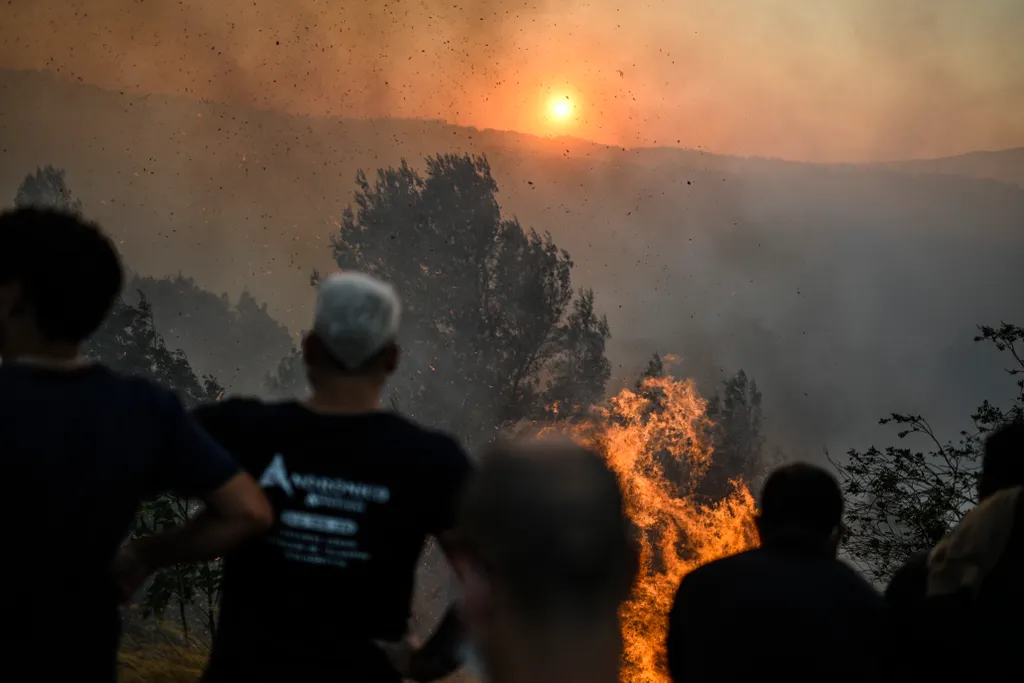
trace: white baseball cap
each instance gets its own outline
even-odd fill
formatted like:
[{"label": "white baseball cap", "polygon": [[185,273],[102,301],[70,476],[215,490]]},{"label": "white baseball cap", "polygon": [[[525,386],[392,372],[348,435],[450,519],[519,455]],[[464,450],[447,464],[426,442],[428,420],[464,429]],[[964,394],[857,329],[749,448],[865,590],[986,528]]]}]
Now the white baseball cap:
[{"label": "white baseball cap", "polygon": [[339,272],[324,278],[318,286],[315,316],[313,330],[335,360],[349,370],[357,370],[384,347],[396,339],[401,315],[401,305],[395,289],[390,285],[365,274],[356,272]]}]

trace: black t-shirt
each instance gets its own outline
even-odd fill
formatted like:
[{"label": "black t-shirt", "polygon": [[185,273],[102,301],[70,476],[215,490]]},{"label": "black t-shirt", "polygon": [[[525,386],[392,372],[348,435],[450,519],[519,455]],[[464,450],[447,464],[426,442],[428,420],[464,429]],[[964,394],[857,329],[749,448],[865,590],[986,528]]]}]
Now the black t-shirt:
[{"label": "black t-shirt", "polygon": [[261,484],[275,508],[275,522],[269,533],[225,557],[222,606],[211,666],[222,674],[208,678],[232,678],[251,663],[264,672],[279,666],[296,675],[298,665],[309,671],[346,671],[379,665],[381,653],[367,643],[374,639],[395,640],[405,633],[410,615],[415,570],[427,536],[437,536],[453,527],[458,498],[472,465],[452,437],[424,429],[397,415],[385,412],[354,415],[317,414],[295,402],[275,403],[236,399],[196,409],[195,416]]},{"label": "black t-shirt", "polygon": [[884,622],[884,603],[878,592],[847,565],[833,558],[761,548],[710,563],[684,577],[671,610],[668,643],[669,667],[676,682],[776,680],[797,681],[876,681],[879,677],[880,628]]},{"label": "black t-shirt", "polygon": [[56,370],[12,363],[0,364],[0,483],[0,520],[5,570],[5,589],[4,631],[0,637],[5,646],[46,651],[50,656],[31,662],[33,677],[46,678],[46,670],[65,664],[73,666],[76,678],[112,680],[119,630],[117,599],[108,569],[144,498],[172,490],[184,496],[201,497],[219,487],[240,470],[228,454],[197,425],[174,395],[141,379],[122,377],[99,365],[72,370]]}]

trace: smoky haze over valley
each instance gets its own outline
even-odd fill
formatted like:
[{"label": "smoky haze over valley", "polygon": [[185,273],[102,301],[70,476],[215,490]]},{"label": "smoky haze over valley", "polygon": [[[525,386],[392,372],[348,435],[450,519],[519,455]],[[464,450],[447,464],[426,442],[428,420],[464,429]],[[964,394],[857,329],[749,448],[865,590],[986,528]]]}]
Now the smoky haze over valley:
[{"label": "smoky haze over valley", "polygon": [[[1024,320],[1021,227],[1024,222],[1024,150],[875,165],[822,165],[717,155],[684,149],[607,147],[573,138],[552,139],[417,120],[363,120],[295,116],[173,96],[101,89],[42,71],[0,71],[0,188],[9,203],[24,175],[48,163],[67,170],[67,182],[84,207],[116,237],[128,266],[140,276],[185,275],[216,294],[247,291],[295,336],[311,318],[310,272],[332,268],[329,241],[353,193],[356,171],[398,164],[404,158],[419,169],[424,156],[446,151],[487,154],[505,213],[542,232],[547,231],[574,257],[573,285],[593,288],[611,327],[612,390],[632,379],[654,351],[681,356],[675,372],[695,377],[709,393],[719,379],[742,368],[762,387],[768,434],[794,456],[810,457],[886,439],[875,420],[891,411],[921,412],[951,438],[982,398],[1000,399],[1011,391],[994,354],[971,342],[977,324]],[[201,372],[225,373],[213,363],[209,349],[226,343],[154,296],[156,324]],[[230,376],[229,389],[253,391],[263,378]]]}]

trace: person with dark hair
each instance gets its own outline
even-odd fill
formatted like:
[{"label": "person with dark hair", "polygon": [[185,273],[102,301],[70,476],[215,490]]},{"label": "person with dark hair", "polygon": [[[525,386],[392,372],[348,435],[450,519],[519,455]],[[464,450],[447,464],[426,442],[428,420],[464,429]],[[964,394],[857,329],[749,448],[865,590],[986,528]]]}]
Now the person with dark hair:
[{"label": "person with dark hair", "polygon": [[530,440],[497,444],[484,455],[462,501],[453,564],[462,589],[462,608],[474,653],[485,679],[499,683],[618,683],[623,646],[617,612],[630,593],[638,569],[638,554],[617,478],[599,455],[569,441]]},{"label": "person with dark hair", "polygon": [[1000,492],[1024,486],[1024,422],[1010,422],[997,429],[986,439],[982,461],[982,470],[979,478],[978,489],[979,500],[983,501]]},{"label": "person with dark hair", "polygon": [[329,275],[318,287],[313,330],[304,338],[302,351],[312,395],[303,401],[266,402],[233,398],[196,409],[193,414],[260,482],[273,504],[275,522],[269,534],[225,555],[220,619],[204,680],[210,683],[259,680],[342,680],[369,681],[432,680],[458,668],[459,622],[451,609],[424,648],[413,648],[407,637],[416,570],[427,537],[436,538],[444,549],[455,520],[457,500],[472,465],[455,440],[381,408],[383,389],[399,363],[400,302],[393,287],[361,273],[348,272]]},{"label": "person with dark hair", "polygon": [[[96,226],[74,215],[35,209],[21,209],[0,214],[0,429],[4,443],[0,453],[0,480],[7,487],[0,501],[7,569],[8,606],[0,642],[18,651],[6,661],[30,661],[32,678],[115,680],[119,629],[118,601],[128,598],[152,569],[165,564],[213,558],[247,536],[260,532],[270,522],[268,503],[253,480],[192,419],[175,396],[141,379],[122,377],[80,355],[80,345],[101,325],[119,294],[124,275],[116,249]],[[170,490],[206,501],[207,512],[175,533],[143,539],[118,554],[144,498]]]},{"label": "person with dark hair", "polygon": [[842,533],[843,500],[838,484],[828,472],[808,464],[792,464],[774,470],[763,487],[757,524],[761,547],[710,563],[683,577],[670,614],[667,644],[669,667],[674,682],[733,681],[774,678],[793,681],[873,681],[877,679],[884,612],[882,598],[874,588],[836,556]]}]

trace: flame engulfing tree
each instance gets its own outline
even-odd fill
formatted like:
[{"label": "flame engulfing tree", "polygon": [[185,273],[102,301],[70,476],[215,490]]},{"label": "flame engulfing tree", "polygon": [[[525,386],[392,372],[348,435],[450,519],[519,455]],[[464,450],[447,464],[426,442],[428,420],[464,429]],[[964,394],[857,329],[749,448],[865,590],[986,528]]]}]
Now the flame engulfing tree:
[{"label": "flame engulfing tree", "polygon": [[625,390],[593,410],[589,420],[556,423],[541,431],[565,431],[601,453],[621,480],[629,512],[641,545],[641,573],[633,594],[621,613],[625,645],[623,681],[669,681],[664,651],[668,615],[677,586],[686,573],[709,561],[754,547],[757,543],[753,499],[744,481],[733,479],[729,493],[711,504],[701,504],[694,494],[714,463],[715,455],[711,439],[715,425],[708,417],[706,403],[691,380],[683,380],[651,371],[638,384],[636,391]]},{"label": "flame engulfing tree", "polygon": [[[850,450],[845,463],[832,462],[840,474],[846,498],[846,523],[849,529],[844,546],[852,560],[877,581],[885,583],[910,556],[931,549],[963,516],[976,503],[976,487],[986,435],[1003,424],[1024,419],[1024,379],[1016,379],[1011,403],[1004,408],[985,400],[971,417],[972,427],[961,431],[956,441],[944,441],[928,421],[920,415],[895,413],[879,422],[898,426],[898,438],[919,437],[927,444],[920,450],[904,447],[890,446],[881,450],[873,446],[864,451]],[[997,327],[981,326],[975,342],[986,341],[1010,358],[1011,364],[1006,373],[1015,378],[1024,373],[1024,328],[1004,323]]]},{"label": "flame engulfing tree", "polygon": [[592,402],[600,400],[611,371],[604,347],[610,333],[605,318],[597,314],[591,291],[574,292],[571,283],[572,260],[549,236],[522,227],[516,219],[503,216],[496,198],[498,190],[485,157],[441,155],[427,159],[424,177],[407,165],[379,170],[373,181],[360,171],[353,206],[344,213],[339,231],[333,238],[333,254],[339,268],[363,270],[395,284],[404,301],[403,343],[407,369],[394,383],[403,408],[423,421],[454,431],[471,444],[490,440],[501,424],[542,413],[543,407],[557,401],[564,414],[583,413]]}]

